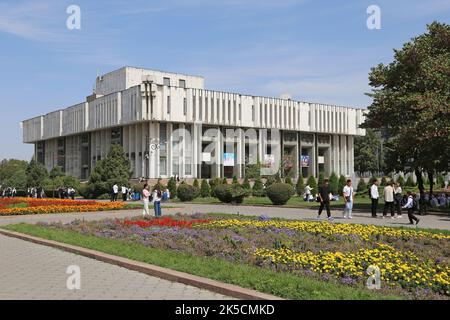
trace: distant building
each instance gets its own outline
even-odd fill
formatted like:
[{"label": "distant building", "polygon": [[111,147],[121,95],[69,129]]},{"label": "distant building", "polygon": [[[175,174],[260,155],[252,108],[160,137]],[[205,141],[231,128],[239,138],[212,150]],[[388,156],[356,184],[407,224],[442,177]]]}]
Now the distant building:
[{"label": "distant building", "polygon": [[[121,144],[132,165],[133,177],[164,178],[176,175],[185,178],[244,177],[247,164],[258,162],[268,166],[278,157],[294,177],[302,172],[303,176],[316,175],[323,170],[327,176],[332,172],[352,176],[354,169],[354,137],[366,133],[358,127],[364,120],[363,110],[359,109],[273,98],[245,95],[204,89],[204,81],[202,77],[156,71],[131,67],[125,67],[96,78],[95,92],[82,103],[28,120],[23,121],[23,142],[35,144],[35,158],[50,170],[55,166],[61,166],[66,173],[86,180],[98,161],[105,158],[112,144]],[[236,130],[231,137],[226,134],[231,128]],[[279,129],[279,137],[270,129]],[[210,136],[217,131],[216,138]],[[216,148],[211,150],[211,144]]]}]

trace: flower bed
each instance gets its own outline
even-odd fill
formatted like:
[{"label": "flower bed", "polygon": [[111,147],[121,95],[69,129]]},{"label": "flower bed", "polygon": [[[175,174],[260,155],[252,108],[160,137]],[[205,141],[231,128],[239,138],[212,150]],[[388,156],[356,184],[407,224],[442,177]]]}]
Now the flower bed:
[{"label": "flower bed", "polygon": [[146,221],[133,219],[121,220],[108,220],[93,222],[77,221],[64,225],[60,224],[44,225],[49,227],[73,231],[98,237],[136,242],[149,247],[221,259],[236,263],[243,263],[290,273],[305,275],[325,281],[338,282],[353,286],[364,287],[368,277],[366,273],[368,266],[374,265],[380,268],[383,293],[401,294],[414,298],[448,298],[450,287],[450,236],[431,232],[351,224],[336,224],[315,222],[270,220],[266,217],[259,219],[226,219],[201,215],[188,216],[180,215],[175,218],[154,219]]},{"label": "flower bed", "polygon": [[[125,205],[122,203],[114,202],[114,203],[90,201],[78,201],[59,199],[44,199],[22,198],[6,198],[4,199],[0,199],[0,215],[6,216],[13,215],[43,214],[58,213],[81,212],[90,212],[122,209]],[[23,204],[23,207],[9,207],[20,204]]]}]

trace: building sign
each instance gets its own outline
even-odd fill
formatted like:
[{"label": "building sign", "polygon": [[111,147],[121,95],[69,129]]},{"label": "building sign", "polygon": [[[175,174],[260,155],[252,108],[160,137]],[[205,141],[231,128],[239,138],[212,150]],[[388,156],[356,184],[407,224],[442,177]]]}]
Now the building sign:
[{"label": "building sign", "polygon": [[268,168],[273,168],[273,167],[275,164],[275,155],[271,154],[268,154],[264,155],[264,160],[263,167]]},{"label": "building sign", "polygon": [[325,163],[325,159],[324,156],[318,156],[318,164],[324,164]]},{"label": "building sign", "polygon": [[205,162],[210,162],[211,160],[211,153],[202,153],[202,161]]},{"label": "building sign", "polygon": [[310,156],[308,155],[301,155],[300,160],[301,167],[309,167],[310,165]]},{"label": "building sign", "polygon": [[234,167],[235,163],[235,157],[234,153],[224,153],[223,159],[223,163],[224,167]]}]

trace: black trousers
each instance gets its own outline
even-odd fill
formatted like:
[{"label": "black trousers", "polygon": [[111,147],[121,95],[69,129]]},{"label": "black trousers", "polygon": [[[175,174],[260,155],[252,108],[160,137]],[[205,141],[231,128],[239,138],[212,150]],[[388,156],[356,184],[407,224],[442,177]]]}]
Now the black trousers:
[{"label": "black trousers", "polygon": [[386,216],[387,215],[387,211],[390,210],[392,218],[395,215],[394,210],[394,202],[385,202],[383,214],[383,216]]},{"label": "black trousers", "polygon": [[320,206],[318,214],[320,216],[325,206],[327,213],[327,217],[331,217],[330,206],[330,202],[328,201],[324,201],[320,203]]},{"label": "black trousers", "polygon": [[414,212],[413,208],[409,208],[408,211],[408,217],[411,224],[413,224],[413,221],[416,221],[417,223],[418,219],[414,214]]},{"label": "black trousers", "polygon": [[401,216],[402,214],[401,209],[401,205],[400,201],[395,201],[395,209],[397,213],[398,216]]},{"label": "black trousers", "polygon": [[376,217],[377,215],[378,199],[373,199],[372,197],[371,202],[371,207],[372,217]]}]

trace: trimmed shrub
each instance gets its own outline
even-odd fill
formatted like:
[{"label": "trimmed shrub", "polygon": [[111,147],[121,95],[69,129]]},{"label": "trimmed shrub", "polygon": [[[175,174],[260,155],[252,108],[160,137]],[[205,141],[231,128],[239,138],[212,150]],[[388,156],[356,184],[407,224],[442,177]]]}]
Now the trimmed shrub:
[{"label": "trimmed shrub", "polygon": [[252,192],[251,193],[251,188],[250,183],[248,179],[249,178],[245,178],[243,183],[242,186],[246,193],[246,197],[250,196]]},{"label": "trimmed shrub", "polygon": [[284,183],[276,183],[272,185],[266,190],[267,195],[274,205],[285,205],[294,194],[294,189],[292,185]]},{"label": "trimmed shrub", "polygon": [[229,185],[221,184],[215,188],[215,193],[217,197],[221,202],[228,203],[238,204],[242,203],[246,194],[246,191],[239,184],[235,184]]},{"label": "trimmed shrub", "polygon": [[177,185],[175,180],[172,176],[169,181],[167,187],[168,191],[169,190],[171,198],[175,198],[177,193]]},{"label": "trimmed shrub", "polygon": [[233,176],[232,180],[232,184],[239,184],[238,180],[236,176]]},{"label": "trimmed shrub", "polygon": [[[386,186],[387,184],[387,180],[385,176],[383,176],[380,183],[380,186]],[[402,177],[402,181],[401,185],[402,185],[404,184],[403,179]]]},{"label": "trimmed shrub", "polygon": [[357,192],[359,193],[363,193],[367,191],[367,186],[363,178],[360,178],[360,179],[357,186]]},{"label": "trimmed shrub", "polygon": [[200,196],[203,198],[206,198],[210,196],[210,187],[207,181],[208,180],[202,180],[200,192]]},{"label": "trimmed shrub", "polygon": [[209,181],[210,189],[210,196],[212,197],[216,197],[215,194],[215,187],[221,184],[222,184],[222,180],[219,178],[214,178]]},{"label": "trimmed shrub", "polygon": [[313,189],[312,192],[313,195],[318,192],[318,188],[317,183],[315,177],[311,175],[311,177],[310,175],[307,181],[307,185],[308,185]]},{"label": "trimmed shrub", "polygon": [[296,184],[296,191],[298,196],[302,197],[304,192],[304,180],[302,176],[299,176],[299,177]]},{"label": "trimmed shrub", "polygon": [[187,201],[191,201],[195,199],[196,195],[197,193],[198,195],[198,190],[196,187],[189,185],[185,183],[181,183],[178,188],[177,191],[177,197],[183,202]]},{"label": "trimmed shrub", "polygon": [[346,179],[344,175],[340,175],[338,183],[338,194],[342,196],[343,194],[343,189],[346,184]]},{"label": "trimmed shrub", "polygon": [[289,176],[285,178],[285,182],[286,184],[290,184],[291,186],[295,186],[294,185],[292,181],[291,176],[290,178]]},{"label": "trimmed shrub", "polygon": [[252,195],[255,197],[261,197],[265,196],[265,191],[263,187],[263,184],[260,178],[258,177],[255,181],[255,182],[252,189]]},{"label": "trimmed shrub", "polygon": [[412,175],[409,175],[405,183],[405,186],[410,187],[414,187],[416,185],[412,177]]},{"label": "trimmed shrub", "polygon": [[[404,186],[405,182],[404,178],[402,178],[404,177],[400,175],[397,179],[396,182],[400,184],[402,186]],[[384,186],[386,185],[386,181],[385,182],[384,176],[382,180],[381,179],[381,184],[379,185]],[[384,178],[384,182],[385,184],[383,184],[383,180]]]},{"label": "trimmed shrub", "polygon": [[227,178],[223,178],[222,183],[223,184],[228,184],[228,182]]},{"label": "trimmed shrub", "polygon": [[324,182],[324,173],[322,172],[319,173],[318,182],[318,186],[322,186]]},{"label": "trimmed shrub", "polygon": [[269,176],[266,180],[265,184],[264,184],[266,189],[272,185],[272,184],[277,183],[276,181],[276,177],[274,176]]},{"label": "trimmed shrub", "polygon": [[333,195],[337,195],[339,191],[339,187],[338,189],[339,183],[338,178],[335,172],[332,172],[329,179],[330,186],[330,190]]}]

